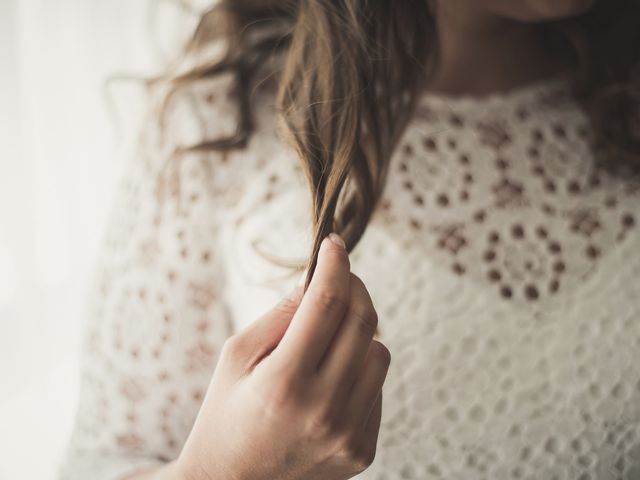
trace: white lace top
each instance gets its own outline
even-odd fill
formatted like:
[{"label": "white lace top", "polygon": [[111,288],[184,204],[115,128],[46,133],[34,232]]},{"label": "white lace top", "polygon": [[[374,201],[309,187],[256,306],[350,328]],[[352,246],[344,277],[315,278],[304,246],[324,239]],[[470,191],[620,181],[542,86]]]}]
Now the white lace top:
[{"label": "white lace top", "polygon": [[[640,476],[640,241],[637,224],[640,204],[640,176],[616,177],[595,167],[593,136],[585,116],[569,95],[564,82],[555,80],[484,98],[446,98],[425,94],[393,158],[385,194],[362,241],[351,254],[352,269],[368,286],[380,318],[380,335],[393,357],[385,388],[382,424],[376,460],[361,479],[523,479],[638,480]],[[269,262],[267,255],[297,261],[309,253],[308,194],[295,153],[276,137],[273,107],[266,98],[259,109],[257,131],[246,151],[188,155],[179,162],[167,163],[167,153],[174,145],[234,131],[235,109],[213,82],[194,87],[171,108],[170,133],[163,147],[142,149],[130,165],[113,216],[91,306],[78,419],[61,476],[65,480],[113,480],[136,469],[176,458],[190,430],[225,338],[263,313],[299,281],[301,274]],[[148,128],[143,145],[155,145],[157,132]]]}]

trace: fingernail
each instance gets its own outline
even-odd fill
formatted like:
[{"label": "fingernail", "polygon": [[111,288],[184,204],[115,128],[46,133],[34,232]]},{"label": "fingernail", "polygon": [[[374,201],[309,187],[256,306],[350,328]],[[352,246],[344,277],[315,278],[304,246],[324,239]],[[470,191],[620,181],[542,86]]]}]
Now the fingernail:
[{"label": "fingernail", "polygon": [[344,240],[337,234],[333,232],[328,235],[329,239],[335,243],[343,248],[347,248],[346,247]]}]

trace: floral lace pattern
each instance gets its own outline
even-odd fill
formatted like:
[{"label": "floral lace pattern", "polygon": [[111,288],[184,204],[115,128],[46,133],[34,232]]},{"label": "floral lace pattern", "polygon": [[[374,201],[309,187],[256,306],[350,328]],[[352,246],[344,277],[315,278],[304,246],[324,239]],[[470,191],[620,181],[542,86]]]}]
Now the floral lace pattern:
[{"label": "floral lace pattern", "polygon": [[[379,314],[381,337],[394,356],[385,386],[383,417],[376,461],[357,478],[381,480],[410,479],[530,479],[631,480],[640,478],[640,273],[638,218],[640,176],[619,177],[597,167],[593,157],[598,147],[586,118],[562,82],[552,81],[481,99],[424,96],[392,160],[386,189],[367,231],[351,255],[352,269],[367,285]],[[115,207],[91,305],[79,413],[61,479],[116,479],[135,470],[176,458],[193,423],[224,340],[274,304],[298,279],[256,253],[258,249],[287,259],[303,259],[309,244],[308,195],[295,155],[276,138],[271,104],[260,110],[258,129],[247,150],[225,154],[192,154],[175,163],[165,162],[173,143],[233,131],[234,109],[213,84],[196,88],[173,108],[172,135],[160,140],[152,128],[145,132],[139,157],[132,162]]]},{"label": "floral lace pattern", "polygon": [[528,100],[507,104],[495,99],[486,107],[452,99],[448,103],[425,96],[418,110],[416,122],[402,144],[388,190],[403,192],[396,199],[385,198],[381,206],[388,223],[399,223],[408,242],[419,238],[458,275],[470,275],[494,285],[502,297],[539,301],[555,295],[596,271],[599,259],[623,240],[636,223],[638,180],[623,182],[595,166],[592,151],[595,147],[587,118],[572,106],[565,84],[553,83],[542,93],[535,88],[522,93]]}]

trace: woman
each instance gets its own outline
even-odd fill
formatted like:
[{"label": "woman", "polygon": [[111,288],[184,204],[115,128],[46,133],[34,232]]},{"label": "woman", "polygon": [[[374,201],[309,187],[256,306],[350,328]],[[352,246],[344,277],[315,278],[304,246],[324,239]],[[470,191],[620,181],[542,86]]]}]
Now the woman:
[{"label": "woman", "polygon": [[[640,125],[638,79],[640,9],[635,1],[546,0],[274,1],[227,0],[204,16],[187,52],[191,65],[152,82],[161,129],[149,128],[127,178],[111,226],[90,329],[77,424],[62,474],[63,479],[344,479],[352,477],[377,479],[640,478],[640,297],[638,235]],[[279,301],[300,279],[305,286]]]}]

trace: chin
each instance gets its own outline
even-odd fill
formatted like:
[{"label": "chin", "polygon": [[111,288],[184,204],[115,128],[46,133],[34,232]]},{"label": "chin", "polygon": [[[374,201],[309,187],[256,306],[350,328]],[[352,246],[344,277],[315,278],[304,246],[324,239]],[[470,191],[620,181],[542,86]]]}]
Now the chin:
[{"label": "chin", "polygon": [[592,8],[597,0],[524,0],[529,6],[527,14],[520,20],[529,21],[538,21],[553,20],[572,17],[584,13]]}]

